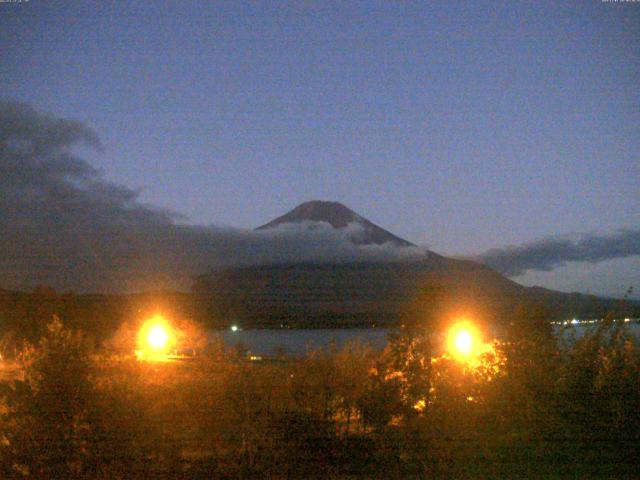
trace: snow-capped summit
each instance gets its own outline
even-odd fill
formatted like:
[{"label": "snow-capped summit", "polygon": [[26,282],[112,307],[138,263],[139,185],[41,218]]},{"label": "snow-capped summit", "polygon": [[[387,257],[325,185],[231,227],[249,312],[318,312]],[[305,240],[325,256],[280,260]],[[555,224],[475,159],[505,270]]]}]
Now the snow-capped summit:
[{"label": "snow-capped summit", "polygon": [[287,213],[257,228],[257,230],[273,228],[280,225],[290,223],[317,222],[325,222],[337,229],[342,229],[353,224],[362,228],[362,233],[352,237],[353,242],[361,245],[390,243],[405,247],[415,245],[376,225],[353,211],[344,205],[337,202],[315,200],[303,203]]}]

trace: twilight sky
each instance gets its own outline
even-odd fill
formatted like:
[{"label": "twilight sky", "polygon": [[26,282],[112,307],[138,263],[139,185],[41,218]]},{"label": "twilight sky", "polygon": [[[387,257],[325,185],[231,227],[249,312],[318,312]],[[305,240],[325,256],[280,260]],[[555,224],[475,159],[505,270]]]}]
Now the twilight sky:
[{"label": "twilight sky", "polygon": [[98,136],[103,149],[74,147],[77,154],[101,171],[104,179],[140,192],[139,201],[183,214],[182,223],[253,228],[310,199],[337,200],[401,237],[447,255],[482,255],[487,258],[534,256],[509,271],[517,282],[621,297],[630,285],[640,291],[640,4],[593,1],[531,2],[71,2],[32,0],[21,3],[0,3],[0,77],[3,100],[24,102],[38,111],[80,122]]}]

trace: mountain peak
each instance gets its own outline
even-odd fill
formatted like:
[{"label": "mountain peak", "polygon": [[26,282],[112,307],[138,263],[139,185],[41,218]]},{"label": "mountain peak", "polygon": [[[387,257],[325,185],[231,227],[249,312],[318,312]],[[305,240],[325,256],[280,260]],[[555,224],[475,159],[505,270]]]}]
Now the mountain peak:
[{"label": "mountain peak", "polygon": [[346,227],[350,223],[363,218],[344,205],[338,202],[315,200],[302,203],[286,214],[265,225],[264,227],[273,226],[282,223],[297,223],[305,221],[325,222],[338,229]]},{"label": "mountain peak", "polygon": [[399,246],[415,246],[402,238],[396,236],[359,215],[343,204],[333,201],[312,200],[302,203],[287,213],[257,228],[259,230],[273,228],[283,224],[309,222],[326,222],[336,229],[341,229],[352,223],[358,224],[363,228],[364,234],[352,239],[356,244],[381,244],[389,242]]}]

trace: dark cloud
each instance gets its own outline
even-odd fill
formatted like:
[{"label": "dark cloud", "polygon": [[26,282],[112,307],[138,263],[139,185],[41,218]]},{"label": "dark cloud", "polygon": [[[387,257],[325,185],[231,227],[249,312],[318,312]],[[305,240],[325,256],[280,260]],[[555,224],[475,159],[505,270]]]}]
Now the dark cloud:
[{"label": "dark cloud", "polygon": [[518,246],[514,246],[498,249],[492,249],[478,256],[477,259],[508,276],[516,276],[524,273],[529,270],[548,271],[564,265],[568,262],[587,262],[594,263],[602,261],[640,255],[640,230],[622,230],[612,235],[583,235],[576,239],[558,238],[548,238]]},{"label": "dark cloud", "polygon": [[23,103],[0,101],[0,288],[29,288],[40,283],[80,291],[132,291],[151,288],[189,288],[190,276],[223,267],[300,260],[334,260],[396,259],[425,254],[420,249],[395,247],[391,245],[356,246],[349,240],[358,234],[356,224],[338,232],[327,225],[317,225],[312,230],[306,225],[285,225],[279,228],[260,231],[185,225],[175,213],[142,204],[139,200],[139,192],[105,180],[95,168],[74,153],[74,147],[81,144],[101,149],[97,135],[81,123],[44,114]]}]

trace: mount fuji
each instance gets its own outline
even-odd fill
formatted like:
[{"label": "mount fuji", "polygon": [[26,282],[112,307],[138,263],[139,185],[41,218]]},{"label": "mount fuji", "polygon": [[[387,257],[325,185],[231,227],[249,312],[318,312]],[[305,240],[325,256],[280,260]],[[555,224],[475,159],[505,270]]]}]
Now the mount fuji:
[{"label": "mount fuji", "polygon": [[256,230],[264,230],[274,228],[284,224],[291,224],[323,222],[336,229],[343,229],[350,225],[356,225],[362,233],[351,238],[354,243],[362,245],[390,243],[397,246],[404,247],[415,246],[414,244],[397,236],[373,223],[342,204],[337,202],[316,200],[303,203],[287,213],[257,228]]},{"label": "mount fuji", "polygon": [[[244,325],[265,326],[327,327],[344,326],[387,325],[416,322],[438,322],[463,313],[490,323],[504,322],[518,311],[543,311],[546,318],[599,317],[612,308],[612,301],[588,295],[558,292],[538,287],[525,287],[509,279],[485,265],[473,261],[449,258],[427,250],[426,254],[403,261],[309,261],[287,262],[232,268],[195,277],[194,292],[204,300],[218,318],[231,318]],[[304,203],[255,230],[269,230],[292,224],[305,225],[312,230],[320,224],[351,233],[349,239],[358,246],[389,245],[400,248],[417,248],[413,244],[376,225],[340,203],[314,200]]]}]

